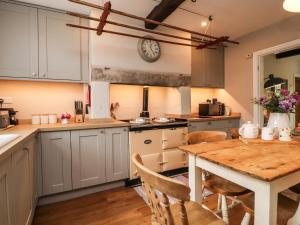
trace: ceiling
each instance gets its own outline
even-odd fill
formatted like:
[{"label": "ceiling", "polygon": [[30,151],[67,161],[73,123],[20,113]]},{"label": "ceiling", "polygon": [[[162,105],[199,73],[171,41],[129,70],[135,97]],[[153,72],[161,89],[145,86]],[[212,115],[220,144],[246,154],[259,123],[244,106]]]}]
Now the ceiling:
[{"label": "ceiling", "polygon": [[[186,11],[179,8],[164,21],[166,22],[175,25],[202,32],[205,32],[205,28],[201,27],[201,22],[207,18],[204,16],[212,15],[214,19],[208,30],[208,33],[216,36],[228,35],[233,39],[240,37],[294,15],[297,14],[285,12],[282,7],[282,0],[253,0],[249,1],[237,0],[198,0],[194,3],[189,0],[187,0],[179,7],[198,13],[194,14]],[[112,8],[141,16],[146,17],[154,6],[158,4],[159,0],[111,0]],[[23,0],[21,1],[37,4],[44,5],[49,7],[88,13],[90,8],[71,3],[66,0]],[[103,4],[106,0],[84,0],[86,1],[99,4]],[[143,27],[142,23],[137,21],[136,24]]]}]

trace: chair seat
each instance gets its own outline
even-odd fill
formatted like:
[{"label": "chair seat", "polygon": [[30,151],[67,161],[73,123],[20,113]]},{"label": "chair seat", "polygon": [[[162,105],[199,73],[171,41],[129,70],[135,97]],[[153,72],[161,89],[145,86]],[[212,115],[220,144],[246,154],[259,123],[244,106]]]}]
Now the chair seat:
[{"label": "chair seat", "polygon": [[298,184],[290,188],[289,189],[297,194],[300,194],[300,184]]},{"label": "chair seat", "polygon": [[[298,203],[287,197],[279,193],[278,198],[277,218],[277,223],[280,224],[286,224],[288,220],[289,219],[293,216],[297,209],[298,205]],[[243,202],[243,206],[245,210],[245,211],[252,215],[254,215],[254,194],[250,194],[238,198]]]},{"label": "chair seat", "polygon": [[247,189],[229,181],[218,176],[211,174],[205,178],[204,187],[212,192],[220,194],[227,196],[238,196],[246,194],[251,192],[251,191]]},{"label": "chair seat", "polygon": [[[214,214],[207,210],[202,208],[199,204],[191,201],[187,201],[189,202],[185,202],[185,205],[187,213],[189,224],[190,225],[225,225],[225,224],[222,220],[217,218]],[[175,225],[182,224],[180,221],[180,205],[181,204],[177,203],[170,207],[173,215],[174,215],[174,221]]]}]

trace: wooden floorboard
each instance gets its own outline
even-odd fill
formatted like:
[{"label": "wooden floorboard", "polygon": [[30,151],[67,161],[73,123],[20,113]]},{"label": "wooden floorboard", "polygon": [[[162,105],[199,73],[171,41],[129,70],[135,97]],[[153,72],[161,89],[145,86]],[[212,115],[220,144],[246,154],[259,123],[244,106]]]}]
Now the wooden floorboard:
[{"label": "wooden floorboard", "polygon": [[[150,225],[150,210],[140,196],[131,188],[122,187],[97,193],[74,199],[62,202],[39,207],[37,207],[33,223],[33,225],[111,225]],[[241,206],[238,206],[229,212],[230,219],[230,225],[239,225],[245,212]],[[216,209],[217,195],[212,195],[205,201],[205,205],[212,209]]]}]

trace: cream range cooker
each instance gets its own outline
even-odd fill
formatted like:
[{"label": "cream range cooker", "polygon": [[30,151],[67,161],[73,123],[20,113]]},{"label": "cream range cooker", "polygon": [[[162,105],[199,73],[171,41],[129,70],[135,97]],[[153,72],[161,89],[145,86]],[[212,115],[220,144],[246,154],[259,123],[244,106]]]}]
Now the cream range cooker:
[{"label": "cream range cooker", "polygon": [[[188,128],[187,129],[188,124],[186,120],[177,120],[172,119],[171,121],[160,123],[154,121],[156,120],[151,120],[147,123],[143,124],[131,124],[129,135],[129,141],[130,155],[136,153],[140,154],[144,164],[146,167],[156,172],[163,172],[180,168],[187,167],[187,154],[181,151],[176,147],[187,144]],[[130,159],[130,180],[138,178],[135,167],[131,161],[131,156]]]}]

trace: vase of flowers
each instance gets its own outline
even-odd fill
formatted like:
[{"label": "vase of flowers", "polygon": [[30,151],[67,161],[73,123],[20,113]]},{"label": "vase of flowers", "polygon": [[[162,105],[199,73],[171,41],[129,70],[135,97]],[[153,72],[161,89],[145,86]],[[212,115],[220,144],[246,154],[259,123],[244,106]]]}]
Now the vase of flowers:
[{"label": "vase of flowers", "polygon": [[278,90],[267,92],[267,94],[259,99],[255,99],[253,103],[260,105],[270,113],[270,115],[267,126],[273,128],[288,128],[290,127],[289,122],[289,114],[295,112],[295,108],[298,103],[300,102],[300,94],[299,96],[297,92],[290,93],[287,89],[278,89]]},{"label": "vase of flowers", "polygon": [[67,112],[63,113],[61,115],[61,123],[64,124],[68,124],[70,119],[71,119],[71,114]]}]

